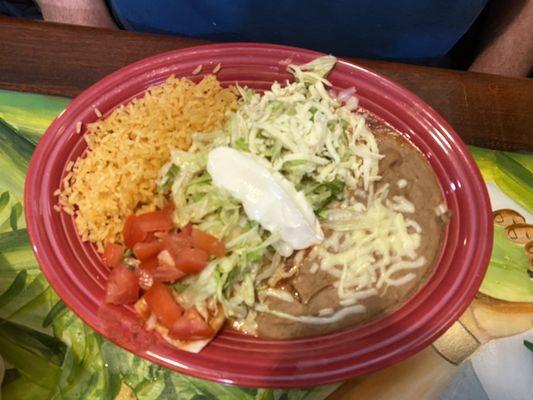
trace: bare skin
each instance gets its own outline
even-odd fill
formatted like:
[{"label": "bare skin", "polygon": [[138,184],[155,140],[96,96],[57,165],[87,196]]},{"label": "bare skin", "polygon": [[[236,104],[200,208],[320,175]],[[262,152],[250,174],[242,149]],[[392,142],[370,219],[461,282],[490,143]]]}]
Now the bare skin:
[{"label": "bare skin", "polygon": [[[481,52],[472,64],[469,70],[478,72],[517,77],[525,77],[530,73],[533,63],[533,0],[493,0],[490,5],[487,28],[485,29]],[[110,14],[104,0],[37,0],[46,21],[59,22],[63,23],[116,29],[118,28]]]},{"label": "bare skin", "polygon": [[79,25],[115,29],[119,29],[111,16],[104,0],[36,0],[42,12],[44,20],[48,21],[75,25]]},{"label": "bare skin", "polygon": [[533,0],[518,0],[502,1],[498,0],[492,2],[488,11],[488,22],[482,38],[484,43],[480,53],[470,67],[471,71],[517,77],[525,77],[532,72],[533,60]]}]

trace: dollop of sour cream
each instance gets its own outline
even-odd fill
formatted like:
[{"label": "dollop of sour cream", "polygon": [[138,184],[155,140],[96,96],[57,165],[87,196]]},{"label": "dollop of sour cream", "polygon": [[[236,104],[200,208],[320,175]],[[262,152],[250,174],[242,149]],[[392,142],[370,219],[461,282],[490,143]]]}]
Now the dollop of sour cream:
[{"label": "dollop of sour cream", "polygon": [[296,190],[293,184],[277,172],[273,172],[255,159],[250,155],[228,147],[219,147],[212,150],[208,155],[207,170],[216,186],[226,190],[233,196],[240,200],[249,219],[256,221],[265,229],[274,234],[279,234],[281,239],[275,246],[276,250],[283,256],[290,256],[294,250],[304,249],[314,244],[318,244],[324,239],[324,235],[317,219],[304,194]]}]

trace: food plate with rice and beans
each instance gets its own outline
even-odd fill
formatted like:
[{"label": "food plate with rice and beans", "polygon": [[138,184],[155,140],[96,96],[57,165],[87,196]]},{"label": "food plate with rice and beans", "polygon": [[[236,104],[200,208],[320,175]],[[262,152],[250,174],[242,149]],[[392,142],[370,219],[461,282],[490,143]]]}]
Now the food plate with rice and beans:
[{"label": "food plate with rice and beans", "polygon": [[[154,57],[125,68],[85,91],[50,127],[32,161],[26,188],[30,236],[43,270],[58,293],[86,322],[120,345],[144,357],[195,376],[241,385],[286,387],[323,384],[374,370],[399,360],[428,344],[457,318],[474,294],[490,255],[490,242],[473,247],[471,241],[478,229],[490,229],[488,200],[477,170],[460,140],[436,113],[410,93],[382,77],[334,57],[287,47],[237,44],[205,46]],[[35,177],[50,170],[43,183]],[[71,129],[61,140],[56,133]]]}]

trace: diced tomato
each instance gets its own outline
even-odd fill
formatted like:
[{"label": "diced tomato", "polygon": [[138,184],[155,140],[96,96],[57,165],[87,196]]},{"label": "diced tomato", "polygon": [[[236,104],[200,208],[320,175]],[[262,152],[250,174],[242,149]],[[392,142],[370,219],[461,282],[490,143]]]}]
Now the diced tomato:
[{"label": "diced tomato", "polygon": [[192,232],[192,224],[193,223],[189,222],[180,230],[180,234],[188,236],[191,236]]},{"label": "diced tomato", "polygon": [[172,208],[165,208],[160,210],[151,212],[144,213],[137,216],[138,222],[140,229],[146,232],[167,231],[173,229],[174,227],[172,220]]},{"label": "diced tomato", "polygon": [[[144,241],[145,242],[151,242],[158,239],[158,236],[159,232],[149,232],[146,237]],[[166,230],[165,232],[160,232],[163,234],[167,234]]]},{"label": "diced tomato", "polygon": [[225,252],[225,246],[223,242],[214,236],[200,230],[196,228],[192,228],[192,236],[194,247],[201,249],[216,257],[223,257]]},{"label": "diced tomato", "polygon": [[169,332],[169,336],[175,339],[184,340],[194,340],[210,338],[215,334],[211,327],[197,311],[194,307],[186,309],[182,317],[176,320]]},{"label": "diced tomato", "polygon": [[107,243],[104,249],[103,255],[102,256],[102,260],[105,265],[110,268],[113,268],[118,265],[122,264],[124,254],[125,250],[125,247],[121,245],[113,243]]},{"label": "diced tomato", "polygon": [[169,267],[181,269],[177,266],[176,262],[180,259],[180,255],[183,251],[187,249],[191,249],[193,244],[191,236],[188,236],[182,232],[176,234],[170,234],[162,238],[162,245],[164,250],[159,253],[158,257],[160,266],[165,267]]},{"label": "diced tomato", "polygon": [[123,234],[124,238],[124,242],[127,247],[131,248],[137,243],[142,242],[146,239],[147,235],[147,231],[141,229],[138,219],[138,217],[134,215],[131,215],[126,218],[124,226]]},{"label": "diced tomato", "polygon": [[186,276],[187,274],[181,270],[175,267],[159,266],[155,272],[153,276],[156,281],[165,282],[173,282],[182,278]]},{"label": "diced tomato", "polygon": [[[208,257],[208,251],[212,251],[214,255],[220,256],[224,254],[224,244],[213,236],[205,233],[195,228],[193,228],[188,224],[186,228],[182,229],[178,234],[168,234],[162,238],[162,243],[164,250],[166,250],[172,258],[176,267],[186,273],[197,273],[201,271],[207,263]],[[160,255],[160,264],[162,259]],[[191,231],[191,235],[187,234]]]},{"label": "diced tomato", "polygon": [[140,287],[144,290],[148,290],[152,285],[154,281],[154,276],[155,272],[158,267],[159,263],[157,257],[155,256],[141,262],[138,269],[137,268],[138,279]]},{"label": "diced tomato", "polygon": [[148,234],[146,241],[150,241],[158,239],[161,239],[169,234],[169,232],[167,231],[159,231],[155,232],[152,232]]},{"label": "diced tomato", "polygon": [[169,214],[169,215],[172,219],[172,215],[175,209],[175,207],[173,203],[168,203],[160,210]]},{"label": "diced tomato", "polygon": [[142,261],[139,266],[139,270],[140,269],[144,270],[152,274],[155,272],[159,264],[158,257],[154,256],[152,257]]},{"label": "diced tomato", "polygon": [[111,304],[129,304],[135,302],[139,296],[139,287],[138,278],[135,272],[128,269],[122,265],[117,265],[112,269],[108,278],[107,285],[105,302]]},{"label": "diced tomato", "polygon": [[178,233],[169,234],[161,238],[162,247],[167,250],[171,253],[179,252],[182,248],[192,248],[193,244],[192,237],[188,235],[184,235],[182,232]]},{"label": "diced tomato", "polygon": [[163,325],[170,329],[172,328],[174,324],[183,314],[183,309],[175,300],[169,288],[161,282],[154,282],[151,288],[145,293],[144,297],[149,307]]},{"label": "diced tomato", "polygon": [[161,242],[157,240],[146,242],[140,242],[136,243],[133,247],[133,253],[137,259],[143,261],[155,256],[162,250],[162,246]]},{"label": "diced tomato", "polygon": [[137,215],[131,215],[126,218],[124,228],[124,240],[127,247],[132,248],[137,243],[144,242],[150,233],[161,231],[168,231],[174,228],[172,218],[173,206],[169,205],[160,210]]},{"label": "diced tomato", "polygon": [[174,259],[176,267],[186,273],[193,274],[200,272],[207,264],[208,258],[208,254],[204,250],[193,248],[183,248],[176,256]]},{"label": "diced tomato", "polygon": [[158,266],[154,272],[154,278],[159,281],[164,282],[173,282],[187,275],[186,273],[177,268],[174,260],[170,253],[166,250],[162,250],[157,257],[158,261]]}]

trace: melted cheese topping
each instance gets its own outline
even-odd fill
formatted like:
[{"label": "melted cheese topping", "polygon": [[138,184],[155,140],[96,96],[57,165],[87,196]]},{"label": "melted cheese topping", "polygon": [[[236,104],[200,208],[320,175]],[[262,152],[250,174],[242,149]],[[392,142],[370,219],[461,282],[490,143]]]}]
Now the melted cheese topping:
[{"label": "melted cheese topping", "polygon": [[366,311],[365,307],[358,304],[343,308],[340,309],[329,315],[309,316],[305,315],[301,316],[297,316],[276,310],[272,310],[263,304],[256,305],[256,310],[262,312],[271,314],[281,318],[301,322],[303,323],[319,325],[335,323],[340,321],[349,315],[357,313],[362,313]]},{"label": "melted cheese topping", "polygon": [[345,208],[341,212],[333,213],[323,225],[323,228],[332,230],[329,236],[321,245],[315,247],[310,255],[317,260],[318,269],[325,271],[337,279],[335,285],[341,305],[355,304],[358,300],[377,294],[377,291],[385,286],[397,286],[405,284],[414,279],[416,275],[407,271],[425,266],[426,258],[417,256],[417,250],[420,245],[421,229],[417,222],[406,218],[402,213],[414,213],[414,205],[402,196],[394,196],[392,201],[386,200],[388,188],[378,190],[376,197],[370,201],[368,209],[363,211]]},{"label": "melted cheese topping", "polygon": [[[389,186],[383,185],[369,199],[368,208],[352,199],[347,199],[330,211],[327,219],[322,225],[324,229],[329,229],[330,233],[324,241],[310,252],[309,257],[311,263],[310,272],[315,273],[321,269],[337,279],[333,286],[337,289],[339,304],[323,309],[316,315],[297,316],[271,309],[264,304],[258,304],[256,310],[274,315],[278,317],[309,324],[325,324],[337,322],[351,314],[365,312],[366,308],[358,302],[364,299],[379,294],[379,290],[389,286],[399,286],[409,283],[417,276],[411,271],[423,267],[426,263],[425,257],[416,255],[421,239],[421,226],[415,221],[405,217],[403,213],[408,214],[414,213],[415,209],[414,205],[402,196],[394,196],[391,201],[387,198]],[[287,301],[292,297],[289,293],[273,289],[267,289],[268,295]]]},{"label": "melted cheese topping", "polygon": [[276,298],[286,302],[292,302],[294,301],[294,297],[289,293],[283,290],[279,289],[271,288],[267,288],[264,295]]}]

